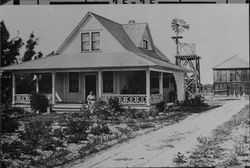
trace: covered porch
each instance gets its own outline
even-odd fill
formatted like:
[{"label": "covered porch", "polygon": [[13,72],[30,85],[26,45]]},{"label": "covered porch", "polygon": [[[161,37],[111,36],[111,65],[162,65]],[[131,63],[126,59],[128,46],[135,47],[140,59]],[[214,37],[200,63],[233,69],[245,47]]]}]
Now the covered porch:
[{"label": "covered porch", "polygon": [[[12,81],[13,85],[12,90],[12,104],[16,106],[30,105],[30,94],[34,91],[46,94],[54,109],[79,109],[82,103],[86,103],[86,98],[90,91],[94,91],[96,97],[105,100],[111,97],[117,97],[122,108],[126,108],[130,107],[147,109],[161,101],[170,102],[176,100],[184,100],[184,73],[168,71],[159,69],[145,68],[125,68],[121,69],[107,69],[85,70],[72,70],[45,72],[39,71],[30,73],[23,71],[13,72],[12,77]],[[23,84],[22,77],[24,74],[30,76],[33,85],[28,86]],[[183,82],[183,88],[179,85]],[[171,96],[170,92],[175,94]]]}]

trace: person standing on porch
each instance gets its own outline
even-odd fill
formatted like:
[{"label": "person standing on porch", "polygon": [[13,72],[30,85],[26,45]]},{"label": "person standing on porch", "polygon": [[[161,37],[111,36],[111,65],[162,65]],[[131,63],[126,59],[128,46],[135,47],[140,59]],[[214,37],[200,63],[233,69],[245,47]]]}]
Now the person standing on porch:
[{"label": "person standing on porch", "polygon": [[89,109],[92,114],[93,112],[93,106],[95,102],[96,98],[93,91],[90,91],[90,94],[87,96],[88,108]]}]

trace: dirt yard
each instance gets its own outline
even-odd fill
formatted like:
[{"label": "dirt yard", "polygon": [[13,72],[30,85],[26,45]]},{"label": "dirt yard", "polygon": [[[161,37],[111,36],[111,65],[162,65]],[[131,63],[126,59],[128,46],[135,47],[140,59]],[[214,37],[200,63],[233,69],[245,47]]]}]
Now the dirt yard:
[{"label": "dirt yard", "polygon": [[173,162],[174,158],[178,152],[185,153],[192,151],[198,143],[197,138],[203,136],[208,136],[211,132],[211,131],[227,121],[234,115],[240,111],[246,104],[249,104],[249,100],[229,100],[225,102],[221,102],[224,106],[217,108],[198,114],[193,114],[188,117],[184,120],[176,124],[164,127],[156,131],[148,133],[125,142],[114,146],[108,149],[97,153],[87,158],[80,160],[74,162],[65,166],[66,167],[80,168],[85,167],[131,167],[154,166],[175,166],[177,165]]}]

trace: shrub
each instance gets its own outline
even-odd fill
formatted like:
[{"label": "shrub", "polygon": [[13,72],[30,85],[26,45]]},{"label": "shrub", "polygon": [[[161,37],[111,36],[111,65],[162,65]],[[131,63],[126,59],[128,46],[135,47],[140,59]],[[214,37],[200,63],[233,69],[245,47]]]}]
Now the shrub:
[{"label": "shrub", "polygon": [[131,118],[137,118],[135,117],[136,109],[132,108],[129,106],[128,107],[127,111],[126,109],[124,115],[126,116],[124,117]]},{"label": "shrub", "polygon": [[78,113],[74,113],[76,114],[72,114],[72,116],[68,116],[70,117],[66,119],[66,128],[63,129],[63,133],[64,135],[68,135],[68,139],[67,140],[68,142],[77,143],[80,141],[88,139],[87,138],[87,132],[89,128],[90,124],[90,122],[85,120],[82,116],[84,114]]},{"label": "shrub", "polygon": [[110,134],[110,130],[106,123],[98,123],[98,124],[94,126],[90,129],[90,133],[95,135]]},{"label": "shrub", "polygon": [[112,97],[114,98],[109,98],[108,102],[103,100],[99,99],[95,102],[93,109],[94,109],[94,115],[98,116],[96,117],[103,120],[111,119],[115,119],[119,118],[123,114],[119,107],[118,98]]},{"label": "shrub", "polygon": [[85,119],[90,119],[91,113],[91,111],[86,107],[87,106],[83,104],[83,106],[81,108],[81,113]]},{"label": "shrub", "polygon": [[49,107],[49,101],[46,95],[45,95],[41,93],[33,93],[30,98],[30,104],[32,109],[36,111],[42,112],[46,112],[47,110],[48,105]]},{"label": "shrub", "polygon": [[149,112],[145,110],[137,110],[133,108],[132,108],[129,106],[125,113],[125,117],[130,118],[136,119],[140,118],[144,119],[149,117]]},{"label": "shrub", "polygon": [[118,97],[110,97],[108,100],[108,104],[109,106],[117,111],[120,111],[119,102],[119,101]]},{"label": "shrub", "polygon": [[20,125],[16,119],[15,115],[16,111],[16,108],[7,108],[9,109],[4,109],[1,113],[1,121],[2,133],[9,133],[14,132],[17,128],[18,130],[19,125]]},{"label": "shrub", "polygon": [[26,146],[29,151],[26,152],[30,153],[29,152],[33,153],[35,150],[39,148],[43,150],[55,150],[57,146],[63,145],[61,144],[63,143],[57,140],[53,139],[52,134],[53,136],[52,131],[51,122],[36,121],[32,121],[30,122],[25,124],[24,128],[25,128],[24,132],[21,133],[19,137],[24,142]]},{"label": "shrub", "polygon": [[202,97],[199,93],[198,95],[194,95],[196,96],[190,99],[186,99],[183,103],[183,106],[205,106],[208,104],[204,103],[204,97]]},{"label": "shrub", "polygon": [[149,117],[149,112],[148,112],[145,110],[138,110],[135,112],[135,116],[133,117],[138,118],[140,118],[145,119]]},{"label": "shrub", "polygon": [[127,127],[124,128],[120,127],[116,127],[121,133],[123,135],[130,135],[131,131],[131,129]]},{"label": "shrub", "polygon": [[187,162],[187,158],[183,155],[185,154],[181,154],[179,151],[176,156],[175,156],[173,161],[178,164],[182,164]]},{"label": "shrub", "polygon": [[142,129],[145,129],[154,127],[156,125],[154,123],[148,122],[144,122],[146,123],[142,123],[138,126]]},{"label": "shrub", "polygon": [[149,112],[149,116],[156,117],[158,115],[159,111],[159,110],[152,108],[154,109],[150,109]]},{"label": "shrub", "polygon": [[166,102],[162,101],[156,104],[156,108],[159,112],[163,112],[165,107],[165,103]]},{"label": "shrub", "polygon": [[98,99],[95,103],[93,107],[94,111],[94,115],[98,116],[97,117],[97,118],[102,119],[107,119],[111,116],[110,111],[110,109],[107,102],[102,100]]}]

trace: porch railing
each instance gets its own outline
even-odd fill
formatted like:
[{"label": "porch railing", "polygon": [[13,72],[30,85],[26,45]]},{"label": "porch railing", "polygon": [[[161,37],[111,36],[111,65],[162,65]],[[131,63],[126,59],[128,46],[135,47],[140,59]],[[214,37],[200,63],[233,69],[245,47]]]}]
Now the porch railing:
[{"label": "porch railing", "polygon": [[[31,94],[16,94],[15,97],[15,103],[18,104],[30,104],[30,98]],[[48,98],[50,103],[52,102],[52,94],[46,94],[47,98]]]},{"label": "porch railing", "polygon": [[123,105],[132,104],[146,104],[147,102],[147,96],[144,94],[134,94],[136,95],[130,94],[106,94],[101,96],[101,99],[104,100],[109,101],[107,100],[111,97],[117,97],[119,101],[119,103]]},{"label": "porch railing", "polygon": [[[101,96],[101,99],[107,101],[111,97],[117,97],[119,101],[119,103],[123,105],[132,104],[147,104],[147,98],[146,94],[105,94]],[[163,99],[163,95],[161,94],[151,94],[150,97],[150,102],[151,104],[155,104],[162,101]]]}]

